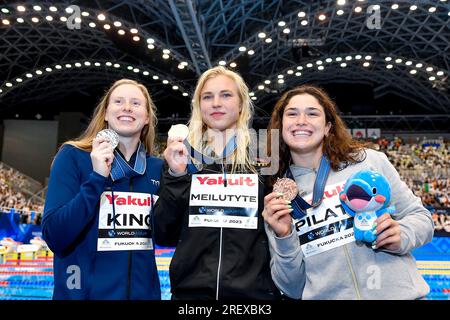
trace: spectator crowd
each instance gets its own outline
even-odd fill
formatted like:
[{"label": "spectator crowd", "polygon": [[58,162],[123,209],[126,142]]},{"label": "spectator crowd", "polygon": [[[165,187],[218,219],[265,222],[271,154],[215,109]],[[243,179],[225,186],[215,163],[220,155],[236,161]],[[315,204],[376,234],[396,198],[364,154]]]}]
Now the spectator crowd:
[{"label": "spectator crowd", "polygon": [[27,178],[18,171],[8,167],[1,163],[0,164],[0,212],[10,212],[12,211],[20,213],[21,217],[20,219],[22,223],[36,223],[40,222],[41,217],[43,210],[43,204],[32,200],[28,196],[27,198],[22,190],[28,185]]}]

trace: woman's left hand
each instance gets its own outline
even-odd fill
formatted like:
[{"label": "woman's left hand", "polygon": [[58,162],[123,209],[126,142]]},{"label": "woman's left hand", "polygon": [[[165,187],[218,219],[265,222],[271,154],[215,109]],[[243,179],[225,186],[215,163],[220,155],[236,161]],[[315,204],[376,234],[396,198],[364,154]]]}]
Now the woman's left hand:
[{"label": "woman's left hand", "polygon": [[377,237],[376,242],[376,248],[384,248],[388,250],[396,251],[396,250],[400,249],[401,245],[401,231],[400,226],[398,222],[392,219],[391,214],[385,213],[379,217],[376,221],[377,225],[376,230]]}]

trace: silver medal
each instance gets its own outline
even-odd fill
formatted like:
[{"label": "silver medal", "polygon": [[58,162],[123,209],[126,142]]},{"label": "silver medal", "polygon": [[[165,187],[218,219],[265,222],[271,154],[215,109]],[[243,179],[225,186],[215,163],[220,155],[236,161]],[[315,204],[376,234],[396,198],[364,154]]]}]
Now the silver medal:
[{"label": "silver medal", "polygon": [[109,142],[113,148],[114,149],[118,146],[119,142],[119,138],[117,133],[114,130],[110,129],[104,129],[97,133],[97,134],[96,138],[101,137],[103,137],[109,140]]}]

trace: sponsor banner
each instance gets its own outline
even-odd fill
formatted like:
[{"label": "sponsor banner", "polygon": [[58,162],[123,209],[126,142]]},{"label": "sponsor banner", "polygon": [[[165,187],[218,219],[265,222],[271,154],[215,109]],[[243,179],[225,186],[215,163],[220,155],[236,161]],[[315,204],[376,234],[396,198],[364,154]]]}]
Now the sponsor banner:
[{"label": "sponsor banner", "polygon": [[130,238],[140,237],[145,238],[150,238],[151,236],[151,230],[149,229],[142,230],[130,229],[120,229],[116,230],[106,229],[99,229],[99,238],[111,238],[113,237]]},{"label": "sponsor banner", "polygon": [[352,129],[352,134],[354,138],[358,139],[362,138],[366,138],[366,129],[364,128],[360,128],[362,129]]},{"label": "sponsor banner", "polygon": [[97,251],[116,251],[139,250],[153,250],[153,243],[151,238],[148,239],[142,238],[124,239],[120,238],[102,239],[98,238],[98,244]]},{"label": "sponsor banner", "polygon": [[368,128],[367,131],[367,137],[369,138],[376,139],[381,137],[381,130],[378,128]]},{"label": "sponsor banner", "polygon": [[234,228],[257,229],[258,191],[258,178],[256,174],[231,174],[227,175],[225,180],[223,174],[200,174],[192,176],[192,180],[190,193],[189,220],[189,227],[215,227]]},{"label": "sponsor banner", "polygon": [[114,197],[111,191],[103,193],[101,197],[99,215],[98,238],[97,251],[104,251],[137,250],[149,250],[153,249],[152,235],[151,230],[151,206],[157,201],[158,196],[144,193],[126,192],[114,192]]},{"label": "sponsor banner", "polygon": [[229,228],[252,229],[257,229],[257,217],[250,217],[228,216],[219,216],[203,215],[199,215],[191,214],[189,217],[189,226],[192,227],[200,226],[203,227],[216,227]]},{"label": "sponsor banner", "polygon": [[450,237],[450,208],[446,208],[444,207],[442,208],[437,208],[431,209],[433,219],[435,227],[434,230],[434,236],[439,237]]},{"label": "sponsor banner", "polygon": [[[355,241],[353,233],[353,218],[346,213],[339,200],[339,194],[344,188],[345,181],[336,184],[330,185],[325,188],[323,201],[320,206],[314,209],[309,209],[306,216],[301,219],[295,220],[294,222],[300,241],[303,253],[306,258],[335,248],[351,242]],[[303,198],[310,203],[312,199],[312,192]]]},{"label": "sponsor banner", "polygon": [[355,241],[353,228],[347,229],[341,232],[334,233],[330,235],[308,243],[302,244],[301,248],[305,257],[309,257],[341,246]]}]

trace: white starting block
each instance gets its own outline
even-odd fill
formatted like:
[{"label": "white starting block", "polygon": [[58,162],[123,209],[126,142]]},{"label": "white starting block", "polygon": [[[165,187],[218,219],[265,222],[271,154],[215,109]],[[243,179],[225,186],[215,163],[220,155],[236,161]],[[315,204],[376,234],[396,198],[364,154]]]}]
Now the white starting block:
[{"label": "white starting block", "polygon": [[4,247],[6,246],[0,245],[0,264],[4,264],[5,263],[6,255],[6,249],[8,248]]},{"label": "white starting block", "polygon": [[18,255],[18,260],[20,260],[22,258],[35,259],[37,253],[40,247],[39,245],[33,244],[20,244],[22,245],[18,245],[16,251]]},{"label": "white starting block", "polygon": [[41,255],[45,258],[48,258],[50,255],[50,250],[47,244],[42,238],[38,237],[34,237],[34,238],[30,240],[30,243],[39,246],[38,252],[38,256]]},{"label": "white starting block", "polygon": [[51,257],[51,252],[46,242],[42,238],[38,237],[34,237],[34,238],[30,240],[30,244],[25,244],[18,242],[11,238],[3,238],[0,242],[0,263],[4,263],[8,259],[15,259],[19,260],[24,259],[34,259],[42,255],[45,259]]},{"label": "white starting block", "polygon": [[23,245],[18,245],[16,251],[19,253],[35,252],[39,250],[40,246],[35,244],[21,244]]},{"label": "white starting block", "polygon": [[6,254],[8,253],[15,252],[17,249],[18,245],[22,244],[20,242],[16,242],[14,239],[10,238],[4,238],[0,241],[0,245],[6,247]]},{"label": "white starting block", "polygon": [[30,240],[30,243],[38,246],[39,247],[38,251],[44,251],[49,250],[49,249],[46,242],[41,238],[39,237],[34,237],[34,238]]}]

